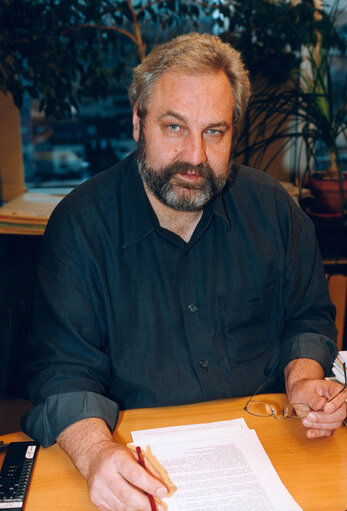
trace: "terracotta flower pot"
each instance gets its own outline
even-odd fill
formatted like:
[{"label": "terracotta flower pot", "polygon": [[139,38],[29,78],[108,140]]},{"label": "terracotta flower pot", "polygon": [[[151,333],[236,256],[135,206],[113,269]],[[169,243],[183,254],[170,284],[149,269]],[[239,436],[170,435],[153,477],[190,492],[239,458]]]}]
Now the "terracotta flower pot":
[{"label": "terracotta flower pot", "polygon": [[[327,180],[321,179],[312,174],[310,186],[314,197],[314,211],[331,214],[341,214],[341,199],[339,182],[336,180]],[[347,200],[347,179],[343,180],[344,199],[345,205]]]}]

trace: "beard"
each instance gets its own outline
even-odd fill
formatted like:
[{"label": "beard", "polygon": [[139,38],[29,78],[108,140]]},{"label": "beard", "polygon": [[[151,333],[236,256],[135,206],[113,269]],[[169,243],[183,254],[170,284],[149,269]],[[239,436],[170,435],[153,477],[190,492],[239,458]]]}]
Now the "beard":
[{"label": "beard", "polygon": [[[137,153],[137,161],[140,174],[149,191],[162,203],[177,211],[201,211],[206,204],[214,199],[223,189],[227,183],[232,181],[235,173],[233,163],[230,155],[227,172],[225,176],[216,176],[212,168],[207,162],[195,166],[187,162],[179,161],[162,168],[154,169],[148,167],[146,159],[146,142],[141,128],[139,137]],[[186,174],[191,172],[201,177],[197,182],[186,182],[176,176],[182,173]]]}]

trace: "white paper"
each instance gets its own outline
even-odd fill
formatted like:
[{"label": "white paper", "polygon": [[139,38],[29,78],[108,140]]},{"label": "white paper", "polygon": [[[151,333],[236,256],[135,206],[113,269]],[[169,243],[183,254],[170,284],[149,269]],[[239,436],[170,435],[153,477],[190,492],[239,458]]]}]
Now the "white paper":
[{"label": "white paper", "polygon": [[343,364],[344,362],[347,366],[347,351],[340,351],[337,356],[334,362],[333,369],[335,376],[338,381],[343,384],[345,383],[345,380],[343,368]]},{"label": "white paper", "polygon": [[243,418],[238,418],[238,419],[208,423],[186,425],[152,429],[132,432],[132,436],[134,443],[140,443],[147,442],[147,445],[153,446],[162,443],[166,444],[171,442],[175,443],[196,438],[201,439],[208,439],[223,436],[229,437],[250,430]]},{"label": "white paper", "polygon": [[170,490],[170,496],[163,500],[169,511],[302,511],[283,485],[265,452],[254,430],[249,430],[243,419],[233,421],[140,431],[132,432],[134,443],[141,446],[144,452],[161,472]]}]

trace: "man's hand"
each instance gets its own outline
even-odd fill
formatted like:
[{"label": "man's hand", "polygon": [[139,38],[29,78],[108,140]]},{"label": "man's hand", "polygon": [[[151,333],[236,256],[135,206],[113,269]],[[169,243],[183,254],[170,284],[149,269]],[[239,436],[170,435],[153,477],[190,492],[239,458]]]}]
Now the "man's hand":
[{"label": "man's hand", "polygon": [[142,468],[137,461],[135,453],[124,446],[115,442],[106,425],[101,419],[89,418],[72,425],[60,434],[57,441],[72,459],[76,467],[87,480],[91,500],[100,511],[150,511],[150,503],[144,492],[151,494],[155,497],[164,498],[167,494],[167,489],[160,476],[147,459],[146,466],[151,473]]},{"label": "man's hand", "polygon": [[341,427],[346,416],[346,406],[347,392],[342,393],[328,403],[328,400],[335,396],[341,388],[340,384],[332,381],[324,380],[324,373],[322,367],[315,361],[308,359],[298,359],[289,363],[285,369],[287,395],[291,404],[300,403],[307,404],[311,409],[307,416],[302,419],[302,423],[307,429],[306,436],[309,438],[315,438],[327,436],[331,436],[335,430]]}]

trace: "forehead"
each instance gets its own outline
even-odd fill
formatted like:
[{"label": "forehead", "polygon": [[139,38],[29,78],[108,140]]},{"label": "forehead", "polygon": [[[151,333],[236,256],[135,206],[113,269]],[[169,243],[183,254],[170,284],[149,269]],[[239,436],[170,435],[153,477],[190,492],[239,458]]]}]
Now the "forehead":
[{"label": "forehead", "polygon": [[184,116],[199,118],[208,118],[213,117],[215,121],[227,121],[232,118],[233,106],[233,97],[231,85],[227,76],[224,71],[218,71],[209,73],[195,74],[191,74],[179,72],[169,71],[160,76],[155,83],[149,98],[148,107],[148,115],[153,116],[159,116],[164,115],[166,111],[172,111]]}]

